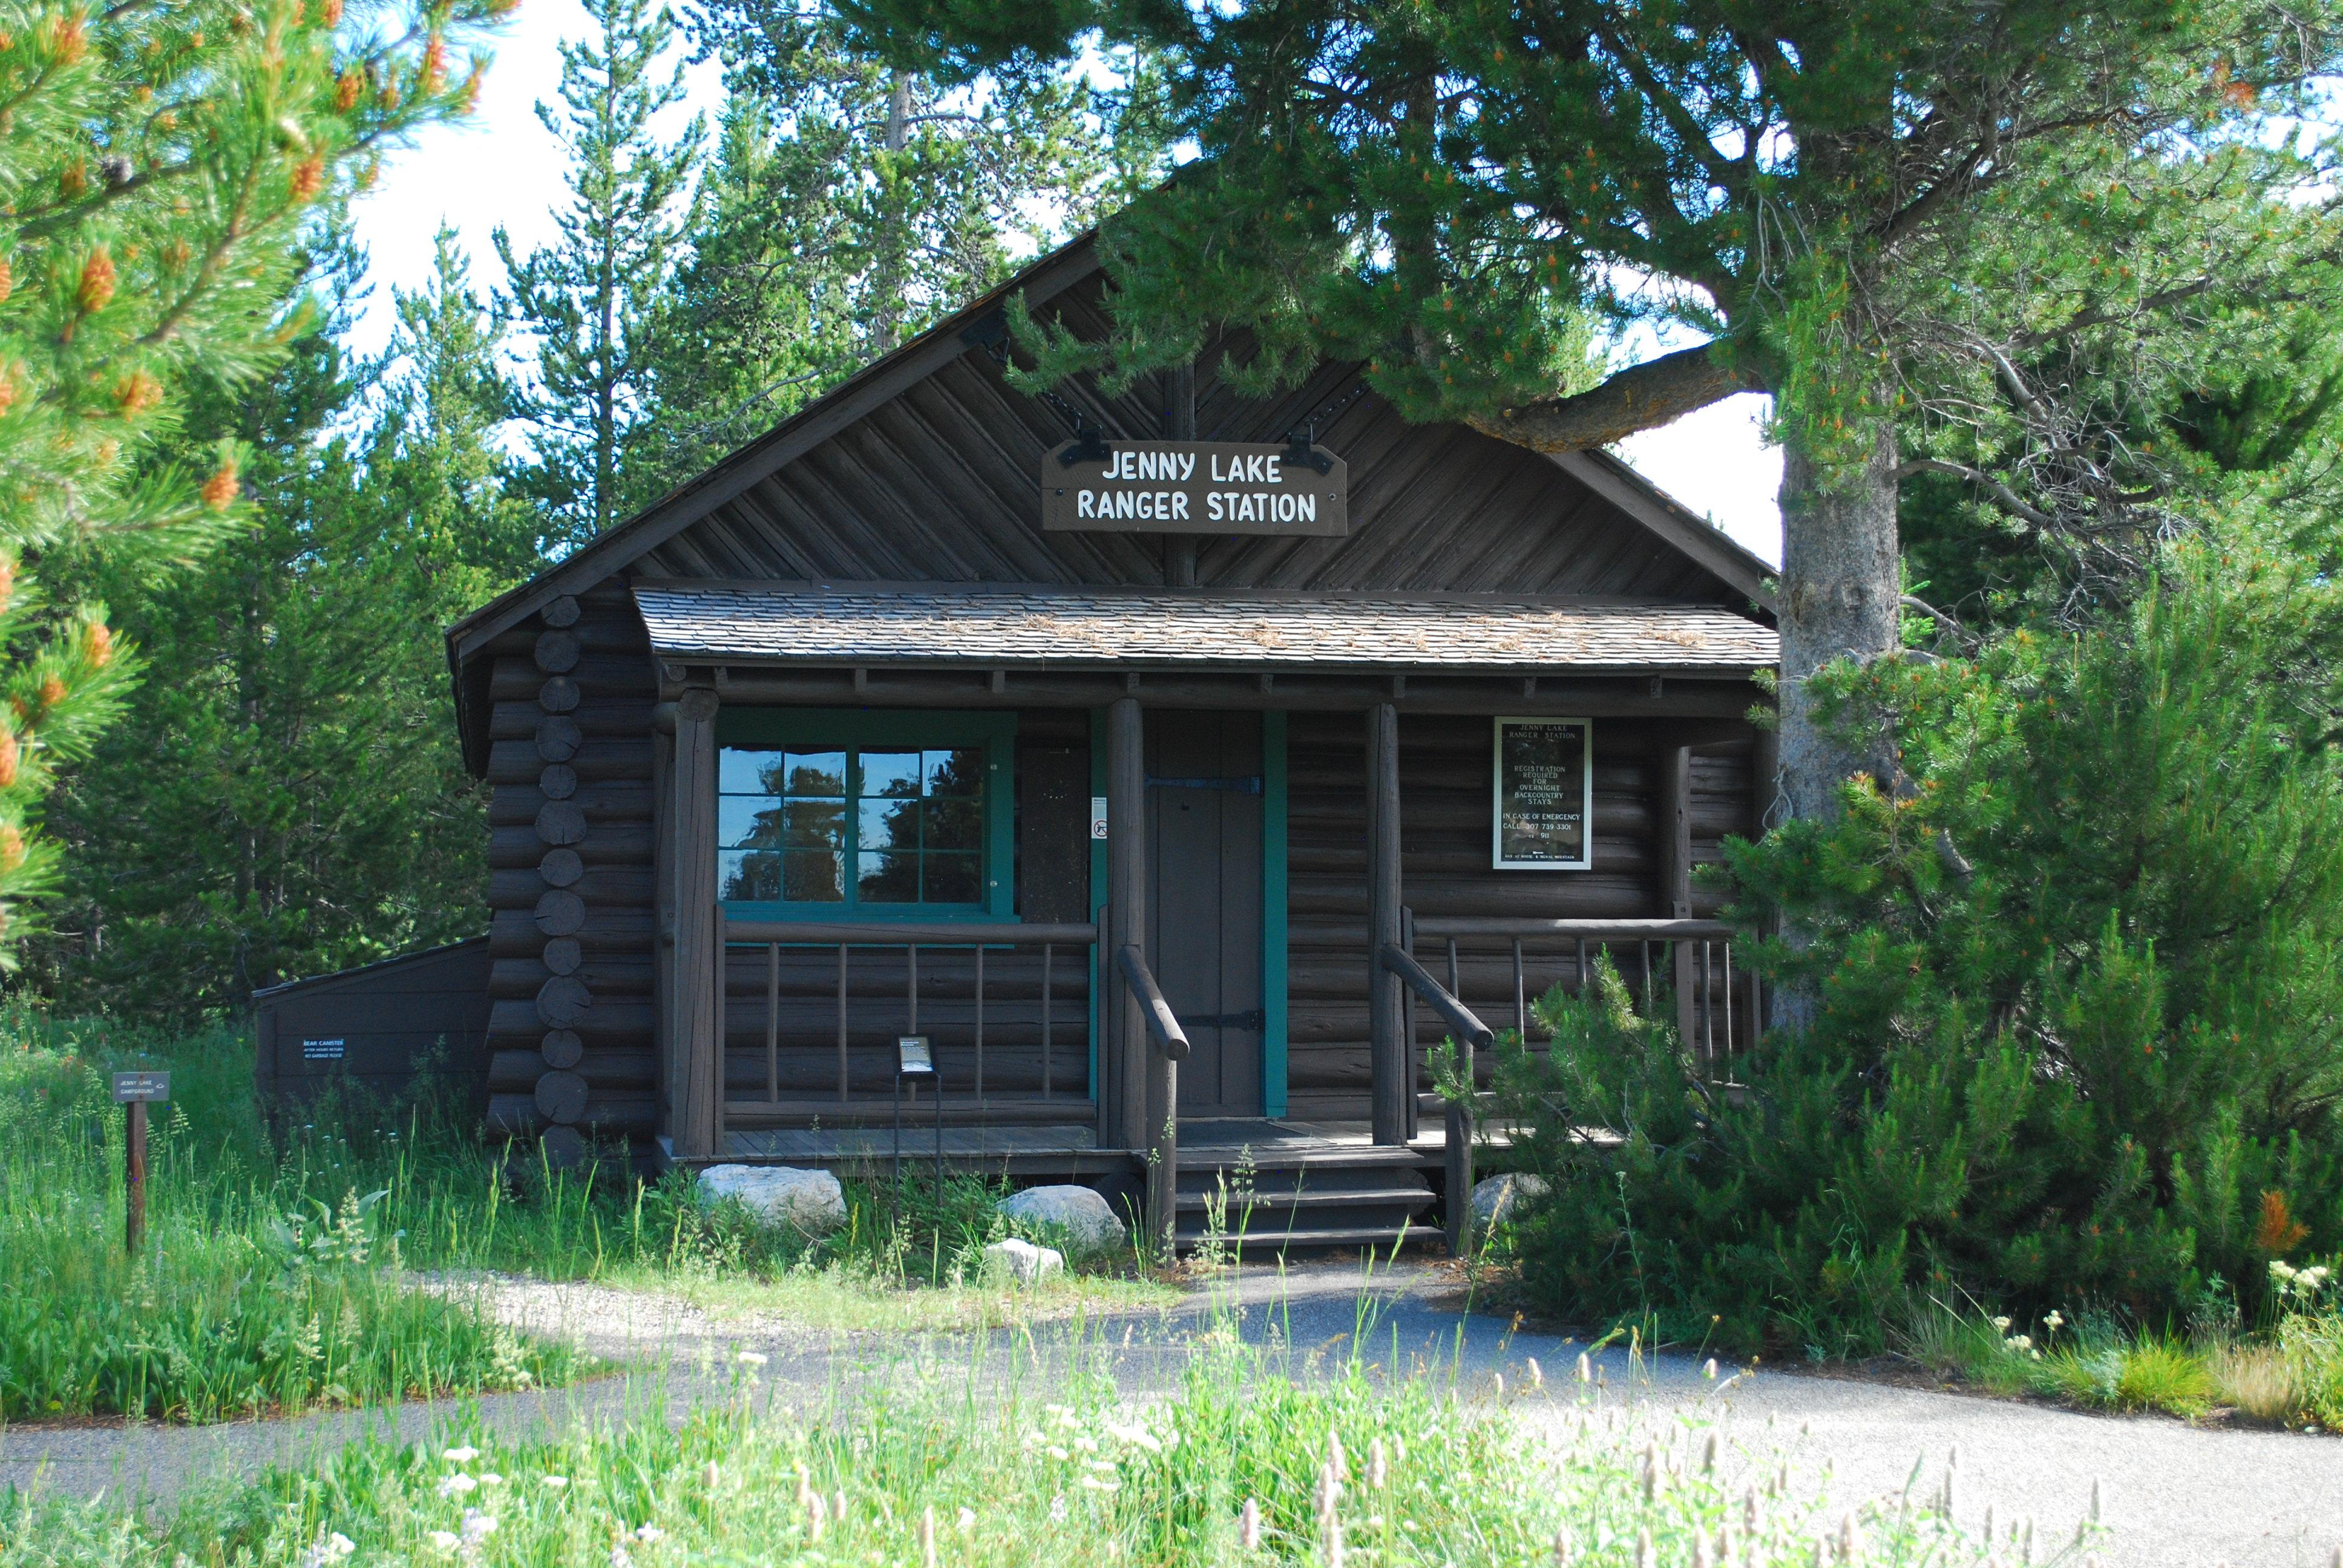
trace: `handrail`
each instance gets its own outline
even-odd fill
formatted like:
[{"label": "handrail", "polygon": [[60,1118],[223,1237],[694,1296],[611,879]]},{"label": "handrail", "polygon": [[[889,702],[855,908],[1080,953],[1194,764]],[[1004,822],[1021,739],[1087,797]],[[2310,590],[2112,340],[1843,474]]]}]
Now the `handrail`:
[{"label": "handrail", "polygon": [[1187,1036],[1161,991],[1138,947],[1126,943],[1117,952],[1117,962],[1123,978],[1141,1005],[1150,1034],[1166,1059],[1175,1061],[1188,1060],[1192,1048]]},{"label": "handrail", "polygon": [[1413,927],[1416,937],[1441,940],[1472,938],[1554,938],[1600,940],[1723,940],[1747,934],[1742,929],[1725,921],[1689,919],[1517,919],[1460,917],[1416,917]]},{"label": "handrail", "polygon": [[[1383,965],[1413,989],[1447,1023],[1463,1045],[1479,1050],[1493,1048],[1495,1033],[1400,946],[1386,942],[1378,952]],[[1418,922],[1419,932],[1424,922]]]},{"label": "handrail", "polygon": [[729,942],[870,946],[1087,945],[1097,940],[1097,926],[1085,922],[1037,923],[876,920],[858,921],[797,921],[748,920],[727,918],[724,937]]}]

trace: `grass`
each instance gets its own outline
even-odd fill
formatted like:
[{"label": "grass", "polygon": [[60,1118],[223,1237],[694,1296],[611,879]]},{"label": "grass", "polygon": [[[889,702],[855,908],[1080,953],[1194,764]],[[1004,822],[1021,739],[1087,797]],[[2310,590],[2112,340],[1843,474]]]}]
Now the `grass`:
[{"label": "grass", "polygon": [[2190,1420],[2217,1417],[2266,1424],[2343,1430],[2343,1319],[2321,1283],[2306,1292],[2280,1292],[2281,1307],[2272,1322],[2249,1334],[2231,1323],[2203,1323],[2188,1333],[2160,1332],[2127,1324],[2103,1313],[2083,1312],[2072,1322],[2055,1312],[2030,1325],[2017,1325],[1971,1304],[1963,1309],[1932,1298],[1916,1305],[1897,1347],[1909,1360],[2006,1397],[2041,1397],[2087,1409],[2162,1412]]},{"label": "grass", "polygon": [[98,1026],[57,1030],[37,1015],[14,1009],[0,1016],[0,1256],[7,1259],[7,1291],[0,1295],[0,1417],[10,1421],[121,1413],[187,1420],[459,1391],[522,1387],[572,1376],[579,1363],[567,1350],[535,1344],[494,1322],[474,1304],[420,1294],[397,1279],[398,1241],[376,1188],[270,1151],[249,1106],[249,1049],[220,1030],[183,1041],[168,1059],[176,1098],[151,1132],[147,1243],[135,1260],[124,1250],[123,1109],[111,1103],[105,1070],[115,1065],[156,1065],[153,1041]]},{"label": "grass", "polygon": [[[714,1315],[783,1315],[819,1328],[948,1330],[1160,1305],[1173,1296],[1121,1259],[1101,1259],[1029,1290],[1009,1291],[982,1278],[980,1249],[1011,1229],[993,1206],[1004,1184],[907,1169],[900,1199],[884,1179],[848,1181],[849,1225],[819,1241],[759,1225],[736,1204],[703,1206],[686,1176],[646,1183],[608,1165],[565,1172],[546,1168],[528,1150],[485,1142],[458,1119],[429,1106],[320,1104],[275,1135],[252,1103],[249,1039],[224,1027],[169,1037],[99,1020],[55,1020],[20,1005],[0,1009],[0,1244],[12,1287],[0,1300],[0,1420],[129,1414],[187,1421],[565,1380],[586,1369],[583,1358],[498,1326],[478,1292],[415,1289],[412,1272],[509,1273],[677,1294]],[[175,1098],[150,1131],[149,1243],[136,1262],[122,1251],[124,1113],[107,1095],[106,1072],[131,1066],[169,1068]]]},{"label": "grass", "polygon": [[969,1376],[936,1377],[862,1401],[830,1394],[792,1412],[743,1374],[738,1395],[670,1422],[654,1418],[523,1445],[483,1436],[409,1447],[362,1442],[309,1467],[190,1498],[167,1520],[22,1496],[0,1500],[0,1564],[124,1564],[534,1563],[645,1568],[684,1563],[1059,1565],[1070,1563],[1455,1565],[1729,1562],[1752,1567],[1977,1563],[1987,1553],[1918,1497],[1883,1497],[1842,1518],[1788,1491],[1785,1470],[1751,1471],[1711,1430],[1673,1417],[1637,1426],[1591,1405],[1531,1394],[1499,1411],[1457,1410],[1436,1378],[1372,1386],[1353,1364],[1329,1382],[1297,1387],[1279,1366],[1224,1338],[1206,1348],[1176,1393],[1143,1406],[1124,1403],[1096,1376],[988,1389]]}]

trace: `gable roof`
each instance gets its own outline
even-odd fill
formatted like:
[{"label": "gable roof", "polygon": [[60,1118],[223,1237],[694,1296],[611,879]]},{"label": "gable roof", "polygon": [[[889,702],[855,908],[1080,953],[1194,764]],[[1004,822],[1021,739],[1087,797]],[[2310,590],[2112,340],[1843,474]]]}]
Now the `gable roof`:
[{"label": "gable roof", "polygon": [[[990,335],[972,331],[1018,293],[1035,309],[1096,276],[1102,267],[1092,236],[1087,234],[1036,261],[898,349],[870,364],[778,426],[546,570],[456,622],[446,633],[451,670],[458,674],[489,642],[558,597],[580,592],[628,568],[971,352]],[[1674,553],[1691,561],[1749,600],[1771,609],[1770,567],[1606,452],[1549,454],[1554,467],[1609,503]]]}]

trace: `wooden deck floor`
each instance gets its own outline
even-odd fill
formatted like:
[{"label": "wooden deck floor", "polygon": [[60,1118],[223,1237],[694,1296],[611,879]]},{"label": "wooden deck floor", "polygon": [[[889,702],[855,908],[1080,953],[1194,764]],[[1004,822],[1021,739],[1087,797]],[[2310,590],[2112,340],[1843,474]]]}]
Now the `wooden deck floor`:
[{"label": "wooden deck floor", "polygon": [[[1091,1123],[946,1126],[942,1131],[943,1158],[951,1168],[1022,1175],[1058,1173],[1075,1175],[1131,1171],[1142,1163],[1140,1151],[1099,1148]],[[1374,1149],[1369,1122],[1256,1118],[1216,1118],[1182,1121],[1179,1133],[1182,1164],[1249,1148],[1262,1157],[1338,1159]],[[727,1132],[722,1161],[848,1168],[890,1161],[897,1149],[892,1128],[734,1130]],[[1431,1169],[1443,1163],[1445,1145],[1443,1129],[1436,1120],[1425,1118],[1419,1136],[1405,1146],[1416,1164]],[[900,1142],[905,1161],[932,1161],[938,1134],[931,1121],[923,1125],[907,1118]],[[1490,1141],[1502,1148],[1506,1141],[1500,1136]]]}]

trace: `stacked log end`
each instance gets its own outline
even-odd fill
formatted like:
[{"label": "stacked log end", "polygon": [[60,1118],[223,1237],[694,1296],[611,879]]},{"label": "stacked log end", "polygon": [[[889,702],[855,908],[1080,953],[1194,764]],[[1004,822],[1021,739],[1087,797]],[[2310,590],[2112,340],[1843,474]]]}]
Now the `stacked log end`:
[{"label": "stacked log end", "polygon": [[655,1124],[652,1022],[651,723],[656,678],[639,620],[622,586],[616,582],[556,601],[494,645],[491,694],[491,1126],[502,1131],[538,1135],[556,1161],[580,1157],[589,1141],[647,1143]]}]

